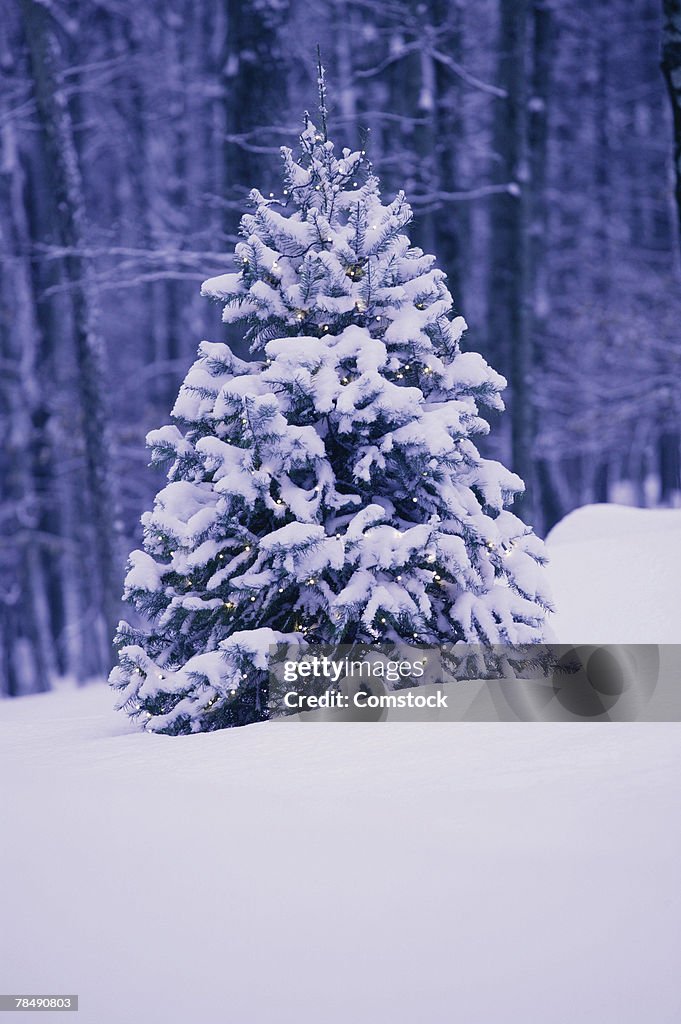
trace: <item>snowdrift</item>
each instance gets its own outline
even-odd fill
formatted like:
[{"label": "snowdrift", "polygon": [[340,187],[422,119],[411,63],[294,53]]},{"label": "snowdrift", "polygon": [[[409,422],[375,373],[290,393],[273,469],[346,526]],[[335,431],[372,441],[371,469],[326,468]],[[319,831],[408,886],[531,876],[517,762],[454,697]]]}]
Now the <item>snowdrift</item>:
[{"label": "snowdrift", "polygon": [[550,532],[547,541],[551,561],[549,571],[557,612],[550,625],[562,643],[681,643],[681,510],[651,510],[612,505],[596,505],[582,507],[571,513]]}]

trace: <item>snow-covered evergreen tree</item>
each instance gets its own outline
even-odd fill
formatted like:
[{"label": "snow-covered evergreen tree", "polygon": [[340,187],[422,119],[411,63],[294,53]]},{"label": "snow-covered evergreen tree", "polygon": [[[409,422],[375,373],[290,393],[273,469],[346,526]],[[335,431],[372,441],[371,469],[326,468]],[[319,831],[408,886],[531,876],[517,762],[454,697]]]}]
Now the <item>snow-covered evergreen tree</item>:
[{"label": "snow-covered evergreen tree", "polygon": [[460,351],[465,321],[453,313],[452,300],[434,258],[411,245],[405,230],[413,215],[403,193],[385,205],[363,151],[335,153],[331,141],[306,118],[299,159],[283,148],[284,185],[281,197],[251,192],[253,211],[243,217],[236,253],[237,271],[204,282],[203,294],[224,304],[224,322],[241,326],[254,359],[238,359],[226,344],[203,342],[173,409],[174,424],[149,434],[154,463],[170,462],[169,480],[144,518],[144,550],[131,553],[125,595],[151,624],[142,629],[122,622],[117,637],[121,662],[110,676],[122,706],[153,730],[172,734],[221,728],[261,718],[270,643],[322,644],[387,642],[513,644],[540,642],[549,601],[543,568],[543,543],[507,507],[524,484],[500,464],[480,457],[473,438],[489,430],[478,406],[501,410],[504,381],[477,353]]}]

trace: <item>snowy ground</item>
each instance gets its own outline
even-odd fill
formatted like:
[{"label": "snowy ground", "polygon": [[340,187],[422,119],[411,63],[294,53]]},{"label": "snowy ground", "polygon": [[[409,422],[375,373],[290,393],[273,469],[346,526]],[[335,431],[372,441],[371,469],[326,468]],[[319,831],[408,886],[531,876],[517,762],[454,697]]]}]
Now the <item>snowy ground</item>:
[{"label": "snowy ground", "polygon": [[557,608],[552,625],[562,643],[681,643],[681,509],[651,510],[609,505],[594,505],[576,510],[555,527],[547,539],[551,559],[550,572]]},{"label": "snowy ground", "polygon": [[[102,686],[0,703],[0,992],[79,993],[81,1024],[413,1024],[678,1024],[681,1011],[678,959],[681,942],[681,822],[679,814],[681,725],[271,724],[216,734],[175,739],[132,732]],[[610,577],[609,544],[616,527],[579,543],[568,518],[552,538],[556,587],[588,570],[594,592]],[[654,513],[659,530],[627,533],[627,551],[658,545],[668,558],[675,525],[664,539],[666,513]],[[560,613],[575,628],[596,628],[585,595]],[[628,599],[620,573],[611,596],[623,610]],[[672,621],[640,607],[663,631]],[[7,1020],[45,1020],[44,1013],[7,1016]],[[590,528],[601,512],[585,510]]]}]

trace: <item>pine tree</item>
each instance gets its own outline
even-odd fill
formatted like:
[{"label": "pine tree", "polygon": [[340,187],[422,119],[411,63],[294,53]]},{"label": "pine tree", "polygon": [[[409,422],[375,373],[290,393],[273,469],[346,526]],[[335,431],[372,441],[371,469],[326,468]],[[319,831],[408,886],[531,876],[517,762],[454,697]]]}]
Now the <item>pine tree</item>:
[{"label": "pine tree", "polygon": [[253,190],[235,253],[238,270],[204,282],[202,294],[224,304],[224,322],[239,325],[254,359],[238,359],[226,344],[202,342],[173,409],[175,424],[150,433],[153,463],[171,463],[167,483],[143,518],[145,548],[131,554],[125,596],[146,619],[144,628],[121,622],[117,636],[120,663],[110,677],[122,707],[152,730],[172,734],[216,729],[264,718],[269,644],[332,645],[343,643],[516,644],[540,642],[549,601],[543,569],[543,543],[507,507],[524,488],[521,480],[498,463],[480,457],[473,438],[489,430],[478,406],[501,410],[504,381],[478,354],[460,350],[465,321],[455,314],[442,270],[405,235],[412,213],[403,193],[385,205],[364,151],[333,153],[323,106],[321,131],[306,118],[299,159],[283,148],[284,188],[280,198]]}]

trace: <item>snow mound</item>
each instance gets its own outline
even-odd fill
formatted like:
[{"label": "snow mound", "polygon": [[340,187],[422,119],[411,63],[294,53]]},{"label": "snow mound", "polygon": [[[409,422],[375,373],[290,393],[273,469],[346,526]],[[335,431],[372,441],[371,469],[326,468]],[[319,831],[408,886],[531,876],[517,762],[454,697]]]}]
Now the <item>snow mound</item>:
[{"label": "snow mound", "polygon": [[546,538],[550,557],[549,575],[557,611],[551,620],[551,627],[561,643],[593,643],[616,644],[681,642],[681,510],[651,510],[612,505],[593,505],[577,509],[556,525]]}]

